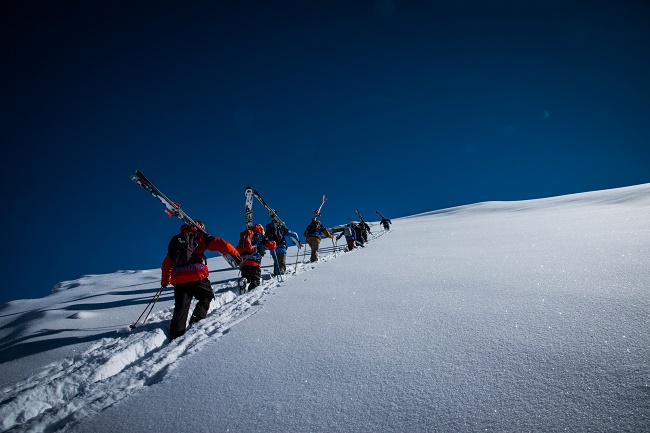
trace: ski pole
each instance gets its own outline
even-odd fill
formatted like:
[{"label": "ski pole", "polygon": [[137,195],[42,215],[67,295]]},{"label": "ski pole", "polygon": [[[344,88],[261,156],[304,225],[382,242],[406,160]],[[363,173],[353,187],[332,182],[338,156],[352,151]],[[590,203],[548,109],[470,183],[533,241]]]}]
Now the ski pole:
[{"label": "ski pole", "polygon": [[331,238],[333,244],[333,248],[335,257],[337,257],[336,253],[337,251],[337,247],[334,240],[334,237]]},{"label": "ski pole", "polygon": [[270,252],[274,262],[274,267],[276,279],[279,281],[281,281],[279,264],[278,261],[276,252],[273,250]]},{"label": "ski pole", "polygon": [[299,258],[300,248],[301,250],[301,245],[300,242],[297,246],[298,249],[296,253],[296,263],[294,269],[294,275],[297,274],[297,267]]},{"label": "ski pole", "polygon": [[[144,310],[135,322],[131,326],[130,324],[130,329],[134,329],[137,325],[137,324],[140,320],[140,319],[148,309],[149,309],[149,311],[146,316],[142,322],[143,323],[146,321],[165,287],[161,286],[160,288],[151,300],[150,300],[148,305],[146,306]],[[149,308],[150,306],[151,306],[150,310]]]}]

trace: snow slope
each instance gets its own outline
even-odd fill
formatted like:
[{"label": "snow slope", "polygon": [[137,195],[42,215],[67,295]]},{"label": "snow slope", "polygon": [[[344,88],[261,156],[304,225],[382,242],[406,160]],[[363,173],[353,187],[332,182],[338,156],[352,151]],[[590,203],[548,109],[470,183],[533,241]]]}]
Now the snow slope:
[{"label": "snow slope", "polygon": [[[159,270],[125,271],[107,275],[92,275],[59,284],[48,298],[10,302],[0,307],[0,417],[2,431],[142,432],[293,431],[375,432],[380,431],[648,431],[650,424],[650,267],[650,183],[626,188],[519,202],[488,202],[395,219],[391,231],[384,233],[373,223],[374,240],[365,248],[345,253],[324,239],[322,259],[315,264],[301,263],[294,270],[295,249],[289,250],[290,273],[283,283],[266,276],[263,287],[243,296],[235,296],[236,274],[221,258],[210,259],[211,277],[217,297],[206,320],[192,327],[185,336],[169,344],[165,335],[173,306],[172,290],[165,291],[148,322],[132,331],[127,330],[158,289]],[[266,256],[265,273],[271,272],[271,258]]]}]

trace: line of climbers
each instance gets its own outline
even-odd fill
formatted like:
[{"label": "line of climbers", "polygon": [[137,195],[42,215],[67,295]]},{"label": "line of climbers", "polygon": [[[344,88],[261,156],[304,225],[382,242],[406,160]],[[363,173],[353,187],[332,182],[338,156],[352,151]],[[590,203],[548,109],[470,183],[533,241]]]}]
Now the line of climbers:
[{"label": "line of climbers", "polygon": [[[259,223],[241,232],[239,242],[236,247],[223,239],[207,234],[203,222],[195,221],[202,231],[186,224],[182,225],[181,232],[173,237],[168,244],[168,253],[162,264],[161,286],[165,288],[171,284],[174,288],[174,309],[171,321],[169,335],[170,341],[182,336],[186,331],[192,299],[198,300],[189,320],[190,325],[204,319],[215,296],[210,280],[205,251],[209,250],[232,256],[240,267],[241,275],[247,285],[246,289],[251,290],[261,284],[261,262],[266,250],[269,250],[274,258],[274,271],[271,276],[285,275],[286,271],[287,236],[297,245],[301,245],[297,233],[288,229],[274,219],[265,228]],[[315,216],[303,233],[311,250],[310,263],[318,260],[321,239],[328,238],[333,239],[333,235]],[[351,222],[344,227],[336,239],[346,237],[348,252],[358,246],[363,247],[371,233],[369,225],[362,221],[361,223]],[[385,231],[389,230],[390,220],[382,218],[381,225]]]}]

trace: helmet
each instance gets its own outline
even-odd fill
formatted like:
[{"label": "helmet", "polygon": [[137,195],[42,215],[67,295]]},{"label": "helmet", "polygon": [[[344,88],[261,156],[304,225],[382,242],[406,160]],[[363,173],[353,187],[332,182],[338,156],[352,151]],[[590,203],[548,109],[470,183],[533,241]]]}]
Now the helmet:
[{"label": "helmet", "polygon": [[253,231],[259,233],[263,235],[265,232],[263,226],[259,224],[255,224],[252,228]]},{"label": "helmet", "polygon": [[195,222],[197,226],[203,230],[205,230],[205,226],[201,221],[197,220]]}]

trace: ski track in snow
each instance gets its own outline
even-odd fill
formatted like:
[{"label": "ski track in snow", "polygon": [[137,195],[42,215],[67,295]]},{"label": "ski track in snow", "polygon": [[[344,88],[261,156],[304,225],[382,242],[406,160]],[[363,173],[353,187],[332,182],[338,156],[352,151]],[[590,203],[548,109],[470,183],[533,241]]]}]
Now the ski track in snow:
[{"label": "ski track in snow", "polygon": [[[161,323],[171,319],[173,307],[167,308],[152,314],[145,324],[141,324],[132,331],[127,326],[113,338],[103,338],[81,353],[45,367],[42,371],[1,391],[0,404],[0,426],[3,432],[46,432],[65,431],[84,419],[111,406],[143,388],[160,382],[188,356],[200,350],[207,344],[227,333],[231,327],[259,311],[266,295],[280,284],[275,278],[265,281],[252,291],[238,296],[236,282],[211,284],[216,291],[227,290],[223,294],[216,296],[212,303],[207,318],[188,328],[185,335],[170,343],[164,330],[168,326]],[[337,244],[337,250],[322,241],[318,263],[299,262],[296,270],[295,263],[287,263],[286,279],[315,268],[320,263],[326,262],[343,254],[346,245]],[[375,240],[388,232],[379,229],[369,240]]]}]

